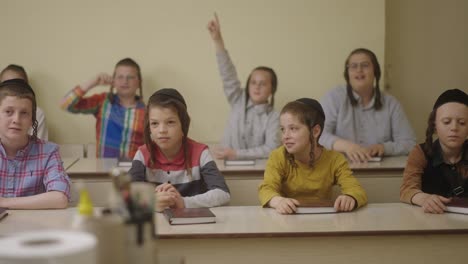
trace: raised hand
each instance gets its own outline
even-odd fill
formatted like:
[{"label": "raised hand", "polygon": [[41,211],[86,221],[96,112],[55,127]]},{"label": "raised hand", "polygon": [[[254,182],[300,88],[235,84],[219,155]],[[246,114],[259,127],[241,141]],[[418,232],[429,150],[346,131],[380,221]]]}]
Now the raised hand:
[{"label": "raised hand", "polygon": [[222,38],[220,26],[219,19],[216,13],[214,13],[214,19],[210,20],[207,26],[207,28],[215,44],[216,48],[217,51],[221,51],[225,49],[223,38]]},{"label": "raised hand", "polygon": [[113,77],[110,75],[106,73],[99,73],[98,75],[87,81],[82,84],[81,83],[81,88],[85,91],[87,91],[97,86],[102,85],[111,85],[113,82]]}]

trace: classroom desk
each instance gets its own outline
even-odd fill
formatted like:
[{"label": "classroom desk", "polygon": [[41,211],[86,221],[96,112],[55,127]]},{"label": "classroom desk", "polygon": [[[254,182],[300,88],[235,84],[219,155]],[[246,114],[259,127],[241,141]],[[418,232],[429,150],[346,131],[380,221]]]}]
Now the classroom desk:
[{"label": "classroom desk", "polygon": [[189,225],[183,226],[170,226],[161,214],[157,215],[159,242],[159,250],[166,253],[183,252],[188,263],[270,263],[388,263],[464,263],[466,259],[466,246],[468,242],[468,215],[447,214],[439,215],[424,214],[421,208],[399,203],[389,203],[385,204],[371,204],[353,213],[310,215],[279,215],[272,209],[265,209],[258,207],[221,207],[212,209],[218,219],[216,224]]},{"label": "classroom desk", "polygon": [[66,171],[74,165],[80,158],[78,157],[72,158],[68,157],[66,158],[62,158],[63,167],[65,171]]},{"label": "classroom desk", "polygon": [[[406,164],[407,156],[399,156],[397,157],[386,157],[380,162],[372,162],[360,164],[349,164],[356,176],[368,194],[369,202],[375,203],[386,202],[399,202],[399,191],[402,179],[403,171]],[[255,165],[251,166],[226,166],[222,160],[215,160],[218,167],[224,176],[231,192],[231,199],[230,206],[259,205],[257,190],[258,186],[262,181],[266,163],[266,160],[257,160]],[[117,159],[106,159],[87,158],[80,159],[66,171],[74,183],[80,179],[85,181],[89,185],[91,197],[98,206],[103,206],[107,200],[107,191],[111,186],[110,182],[109,171],[117,165]],[[77,196],[76,190],[72,187],[72,205],[76,204]],[[338,195],[339,191],[337,187],[334,191],[334,196]]]},{"label": "classroom desk", "polygon": [[[280,215],[272,209],[255,206],[225,207],[211,208],[216,216],[216,224],[170,226],[162,214],[156,212],[157,247],[159,253],[169,256],[177,256],[184,255],[187,263],[221,263],[225,264],[236,263],[349,263],[464,263],[466,259],[466,246],[468,242],[468,215],[450,214],[435,215],[423,213],[421,208],[400,203],[388,203],[384,204],[371,204],[352,213],[308,215]],[[6,236],[21,231],[52,229],[69,229],[76,207],[62,210],[10,210],[10,215],[0,223],[0,236]]]}]

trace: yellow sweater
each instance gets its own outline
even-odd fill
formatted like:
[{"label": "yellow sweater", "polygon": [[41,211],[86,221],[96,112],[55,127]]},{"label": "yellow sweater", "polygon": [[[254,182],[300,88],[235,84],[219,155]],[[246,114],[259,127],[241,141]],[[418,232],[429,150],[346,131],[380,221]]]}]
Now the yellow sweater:
[{"label": "yellow sweater", "polygon": [[297,169],[290,166],[284,155],[285,149],[283,145],[272,152],[267,163],[263,181],[259,188],[259,198],[262,206],[266,206],[273,197],[278,196],[299,199],[332,199],[332,186],[338,184],[341,188],[341,193],[352,196],[357,202],[359,208],[367,203],[367,197],[366,193],[352,173],[344,156],[339,152],[324,149],[321,155],[312,169],[306,164],[296,161]]}]

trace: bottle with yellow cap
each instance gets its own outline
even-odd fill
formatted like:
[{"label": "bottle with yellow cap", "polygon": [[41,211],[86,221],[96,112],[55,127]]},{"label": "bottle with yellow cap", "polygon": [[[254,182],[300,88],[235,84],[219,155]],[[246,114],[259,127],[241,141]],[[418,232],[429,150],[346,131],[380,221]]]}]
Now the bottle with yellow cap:
[{"label": "bottle with yellow cap", "polygon": [[94,233],[92,221],[94,217],[94,210],[92,202],[88,192],[84,187],[80,186],[80,194],[77,213],[74,218],[72,224],[72,228]]}]

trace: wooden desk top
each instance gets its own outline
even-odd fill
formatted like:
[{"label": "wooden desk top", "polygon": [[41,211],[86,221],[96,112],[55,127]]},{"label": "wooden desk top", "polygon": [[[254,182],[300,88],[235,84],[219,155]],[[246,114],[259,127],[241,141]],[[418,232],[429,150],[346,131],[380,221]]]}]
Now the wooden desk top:
[{"label": "wooden desk top", "polygon": [[111,170],[116,167],[122,170],[127,170],[131,167],[117,167],[117,163],[118,163],[117,159],[113,158],[82,158],[76,162],[67,170],[67,174],[72,178],[78,175],[81,177],[91,177],[89,178],[98,177],[103,177],[107,178]]},{"label": "wooden desk top", "polygon": [[162,214],[157,213],[157,232],[160,238],[170,239],[175,238],[220,238],[285,237],[337,236],[388,235],[439,234],[468,233],[468,215],[453,214],[449,213],[439,215],[431,214],[426,214],[418,207],[400,203],[388,203],[384,204],[371,204],[354,212],[348,213],[304,215],[280,215],[270,208],[263,208],[256,206],[230,207],[220,207],[211,209],[216,216],[217,224],[184,225],[170,226]]},{"label": "wooden desk top", "polygon": [[[400,203],[387,203],[385,204],[371,204],[354,212],[333,214],[297,215],[280,215],[270,208],[262,208],[258,206],[240,206],[212,208],[217,220],[216,224],[185,225],[171,226],[161,213],[156,213],[157,229],[158,237],[162,239],[187,238],[225,238],[298,237],[329,236],[397,235],[432,234],[468,234],[468,215],[455,214],[449,213],[439,215],[423,213],[422,209],[418,207]],[[10,235],[17,232],[44,229],[69,229],[76,211],[76,207],[60,210],[9,210],[9,215],[0,222],[0,236]]]},{"label": "wooden desk top", "polygon": [[[63,158],[64,166],[72,163],[77,160],[76,164],[71,166],[68,171],[71,173],[106,173],[117,165],[117,159],[109,158],[83,158],[79,159]],[[355,163],[350,163],[350,168],[355,171],[366,170],[382,170],[395,169],[402,170],[406,167],[407,156],[396,156],[394,157],[384,157],[381,162]],[[223,160],[216,159],[215,162],[221,172],[264,172],[267,160],[263,159],[256,160],[255,165],[239,166],[226,166]]]},{"label": "wooden desk top", "polygon": [[76,163],[80,158],[76,157],[77,158],[72,158],[68,157],[66,158],[62,158],[63,166],[65,170],[66,171]]}]

